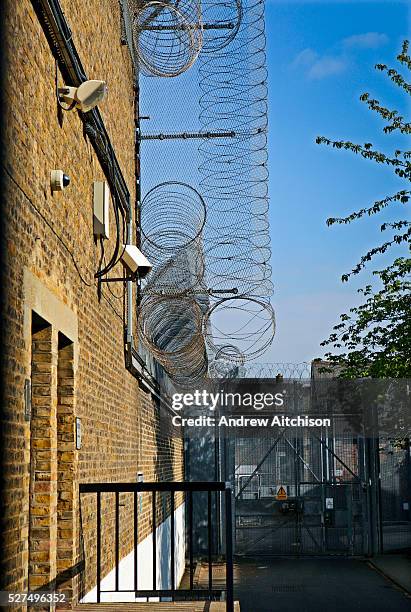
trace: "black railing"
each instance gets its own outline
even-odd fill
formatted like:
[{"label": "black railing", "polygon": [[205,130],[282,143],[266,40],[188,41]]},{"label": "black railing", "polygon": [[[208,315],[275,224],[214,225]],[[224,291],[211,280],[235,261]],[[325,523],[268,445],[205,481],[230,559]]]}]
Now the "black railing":
[{"label": "black railing", "polygon": [[[96,494],[96,575],[97,603],[101,603],[101,596],[105,593],[134,593],[136,598],[149,598],[154,597],[171,599],[173,601],[200,600],[225,600],[227,612],[234,612],[233,593],[233,554],[232,531],[232,491],[229,483],[219,482],[151,482],[147,483],[94,483],[80,484],[80,494]],[[140,589],[138,583],[138,565],[139,505],[138,494],[151,493],[152,547],[152,589]],[[206,556],[208,567],[207,585],[204,589],[198,584],[194,589],[194,574],[195,560],[193,552],[195,529],[193,522],[193,497],[200,492],[207,492],[207,552]],[[120,505],[120,493],[128,493],[133,495],[132,513],[134,554],[133,559],[133,588],[120,589]],[[157,493],[170,493],[170,499],[170,588],[157,588],[158,569],[157,564]],[[115,589],[104,591],[101,587],[102,574],[102,494],[114,494],[114,575]],[[183,492],[186,514],[186,558],[188,562],[189,588],[180,588],[176,585],[175,566],[175,496],[176,492]],[[217,557],[213,549],[213,525],[212,498],[213,494],[224,498],[225,516],[223,532],[225,536],[223,549],[225,564],[225,588],[215,588],[213,581],[213,557]]]}]

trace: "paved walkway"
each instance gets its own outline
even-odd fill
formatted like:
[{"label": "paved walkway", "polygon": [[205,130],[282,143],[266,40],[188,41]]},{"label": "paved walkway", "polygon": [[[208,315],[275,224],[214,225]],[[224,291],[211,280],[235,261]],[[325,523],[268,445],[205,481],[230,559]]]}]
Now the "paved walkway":
[{"label": "paved walkway", "polygon": [[[392,612],[411,612],[411,597],[382,574],[388,576],[398,584],[411,592],[411,558],[404,555],[386,555],[374,557],[371,561],[339,558],[317,558],[295,559],[285,558],[273,560],[256,559],[242,560],[234,565],[235,599],[240,601],[241,612]],[[218,602],[175,602],[177,603],[89,604],[78,605],[77,610],[84,612],[150,612],[150,610],[161,612],[225,612],[225,604]],[[225,566],[217,563],[213,568],[213,583],[216,588],[224,588],[225,578]],[[196,568],[195,581],[196,587],[205,587],[208,581],[208,568],[206,564],[201,564]],[[238,603],[235,612],[239,612]]]},{"label": "paved walkway", "polygon": [[284,559],[273,560],[245,560],[235,564],[235,599],[240,601],[241,612],[404,612],[411,612],[411,599],[365,561],[349,559],[329,558],[303,559]]},{"label": "paved walkway", "polygon": [[384,574],[411,594],[411,554],[388,554],[374,557],[370,560],[371,564]]}]

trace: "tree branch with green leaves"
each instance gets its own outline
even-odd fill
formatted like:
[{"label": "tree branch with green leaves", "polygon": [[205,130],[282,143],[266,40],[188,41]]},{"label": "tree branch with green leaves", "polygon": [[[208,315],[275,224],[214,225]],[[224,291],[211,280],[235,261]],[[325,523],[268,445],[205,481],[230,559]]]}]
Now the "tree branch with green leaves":
[{"label": "tree branch with green leaves", "polygon": [[[340,323],[336,324],[329,338],[320,344],[331,348],[326,357],[329,362],[337,366],[343,377],[351,378],[362,377],[411,377],[411,286],[410,282],[411,258],[397,256],[386,269],[373,271],[381,289],[375,290],[371,284],[358,291],[366,300],[360,306],[350,309],[349,313],[340,315]],[[396,176],[407,182],[406,187],[344,217],[334,217],[327,220],[327,226],[349,224],[364,217],[377,215],[394,204],[409,205],[411,193],[408,184],[411,179],[411,151],[397,149],[390,154],[375,150],[371,143],[358,144],[342,140],[335,141],[320,135],[315,142],[334,148],[347,150],[369,161],[390,167]],[[351,271],[342,275],[342,282],[348,281],[351,276],[360,273],[376,256],[389,252],[394,245],[410,245],[411,223],[406,217],[380,224],[380,232],[394,232],[389,239],[366,252]],[[359,100],[385,121],[383,133],[388,135],[397,132],[405,137],[411,133],[411,123],[396,111],[386,108],[368,93],[363,93]],[[384,64],[377,64],[375,68],[386,75],[404,94],[411,95],[411,84],[399,71]],[[407,71],[411,71],[411,60],[408,41],[404,41],[401,52],[396,58]]]}]

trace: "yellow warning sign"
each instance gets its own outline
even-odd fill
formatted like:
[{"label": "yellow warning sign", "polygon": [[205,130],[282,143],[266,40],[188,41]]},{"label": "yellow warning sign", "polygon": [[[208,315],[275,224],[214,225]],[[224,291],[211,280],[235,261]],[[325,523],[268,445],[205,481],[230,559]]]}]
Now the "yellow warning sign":
[{"label": "yellow warning sign", "polygon": [[281,485],[278,490],[276,495],[276,499],[282,501],[288,500],[287,499],[287,493],[284,487]]}]

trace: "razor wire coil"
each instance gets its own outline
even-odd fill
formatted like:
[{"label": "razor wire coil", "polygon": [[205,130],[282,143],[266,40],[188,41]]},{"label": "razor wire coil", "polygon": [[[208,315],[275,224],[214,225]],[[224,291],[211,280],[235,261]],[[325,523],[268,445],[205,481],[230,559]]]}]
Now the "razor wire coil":
[{"label": "razor wire coil", "polygon": [[141,233],[152,258],[156,263],[172,256],[180,249],[186,247],[199,238],[204,226],[206,218],[206,205],[200,193],[190,185],[175,181],[169,181],[157,185],[148,192],[143,199],[141,206]]},{"label": "razor wire coil", "polygon": [[195,62],[202,48],[203,34],[200,6],[198,0],[178,0],[174,2],[163,2],[155,1],[144,3],[140,6],[134,3],[133,36],[133,44],[140,70],[148,76],[175,77],[186,71]]},{"label": "razor wire coil", "polygon": [[188,297],[174,297],[172,301],[168,297],[160,296],[144,296],[141,303],[138,319],[140,339],[175,382],[181,383],[186,379],[192,382],[205,374],[207,370],[207,361],[205,355],[205,345],[201,330],[203,314],[199,305],[195,299]]},{"label": "razor wire coil", "polygon": [[204,274],[204,259],[202,247],[202,232],[206,218],[206,206],[204,200],[197,190],[185,183],[169,181],[157,185],[146,194],[141,204],[142,248],[148,258],[154,265],[154,272],[145,286],[145,293],[158,294],[178,295],[192,291],[201,284]]},{"label": "razor wire coil", "polygon": [[310,379],[311,375],[311,364],[308,362],[293,363],[295,362],[284,362],[262,363],[257,362],[248,364],[241,370],[240,377],[245,378],[272,379],[280,377],[287,379],[294,379],[298,380],[303,379]]},{"label": "razor wire coil", "polygon": [[259,358],[270,347],[275,331],[275,316],[270,300],[273,291],[268,213],[267,94],[267,76],[265,46],[264,2],[260,0],[206,0],[200,5],[185,0],[168,3],[150,2],[135,8],[134,41],[141,71],[152,76],[178,76],[197,59],[200,93],[200,133],[225,135],[201,140],[198,149],[200,158],[198,190],[186,184],[175,181],[161,183],[146,193],[141,204],[141,248],[153,265],[153,272],[143,284],[138,318],[140,340],[164,368],[175,384],[190,385],[208,375],[239,375],[248,369],[246,362]]},{"label": "razor wire coil", "polygon": [[204,299],[206,292],[202,284],[204,273],[204,258],[202,246],[202,232],[206,218],[206,205],[198,191],[183,182],[169,181],[157,185],[148,192],[143,199],[140,211],[142,230],[142,249],[153,264],[153,272],[144,285],[139,316],[139,335],[141,340],[163,367],[173,381],[181,386],[205,376],[208,364],[202,329],[203,312],[207,306],[196,296],[200,290]]},{"label": "razor wire coil", "polygon": [[237,34],[241,23],[242,13],[242,4],[241,0],[203,0],[202,4],[203,36],[203,44],[202,53],[213,53],[223,48],[231,42]]},{"label": "razor wire coil", "polygon": [[[274,313],[270,302],[248,297],[230,297],[217,302],[210,307],[203,319],[203,333],[207,343],[213,352],[218,353],[219,358],[241,365],[246,361],[257,358],[265,352],[272,342],[275,323]],[[235,352],[232,345],[236,347]]]},{"label": "razor wire coil", "polygon": [[207,276],[218,286],[234,284],[242,297],[269,298],[272,293],[270,258],[271,254],[268,217],[267,80],[265,49],[264,3],[256,0],[245,0],[242,7],[242,19],[236,36],[228,46],[213,54],[200,56],[199,62],[200,86],[200,119],[202,130],[233,130],[234,138],[200,141],[199,150],[201,160],[199,171],[201,176],[200,189],[207,203],[208,215],[204,234]]}]

